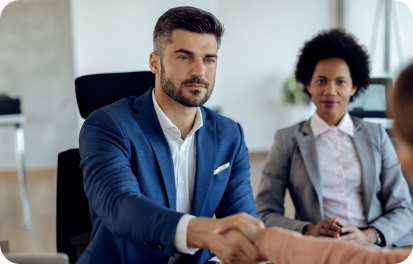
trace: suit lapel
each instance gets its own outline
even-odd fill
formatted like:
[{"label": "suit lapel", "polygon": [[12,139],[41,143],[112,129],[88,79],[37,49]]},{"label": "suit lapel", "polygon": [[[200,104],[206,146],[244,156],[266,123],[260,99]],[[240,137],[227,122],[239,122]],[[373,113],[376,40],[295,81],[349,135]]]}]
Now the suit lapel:
[{"label": "suit lapel", "polygon": [[365,127],[360,119],[352,118],[354,125],[354,132],[353,141],[359,160],[361,168],[362,186],[363,192],[362,196],[363,204],[366,214],[365,216],[368,217],[368,215],[373,196],[374,189],[375,183],[375,179],[376,171],[373,147],[369,133],[366,127]]},{"label": "suit lapel", "polygon": [[194,189],[193,194],[193,198],[191,206],[191,213],[196,216],[202,216],[205,203],[210,186],[212,178],[214,173],[214,169],[216,145],[216,128],[215,121],[207,119],[207,114],[201,106],[201,110],[203,119],[203,126],[196,133],[196,168]]},{"label": "suit lapel", "polygon": [[324,215],[323,208],[323,203],[322,186],[319,167],[316,140],[311,129],[310,120],[307,120],[303,125],[300,132],[296,137],[299,148],[307,170],[308,175],[310,179],[318,197],[320,213],[320,221]]},{"label": "suit lapel", "polygon": [[176,211],[176,196],[175,179],[173,163],[171,152],[166,137],[164,135],[154,108],[152,98],[152,88],[149,91],[135,100],[133,107],[136,111],[133,115],[150,143],[154,152],[161,171],[169,203],[169,208]]}]

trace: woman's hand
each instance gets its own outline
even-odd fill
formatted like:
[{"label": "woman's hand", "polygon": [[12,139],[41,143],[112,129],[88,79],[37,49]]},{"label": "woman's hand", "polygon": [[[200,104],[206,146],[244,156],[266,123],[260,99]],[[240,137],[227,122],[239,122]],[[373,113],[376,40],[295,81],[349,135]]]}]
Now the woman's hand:
[{"label": "woman's hand", "polygon": [[[243,217],[240,217],[232,221],[228,221],[224,222],[215,230],[214,234],[224,234],[231,230],[236,230],[240,232],[244,235],[254,244],[257,249],[259,249],[262,240],[266,233],[263,222],[249,215],[244,214]],[[261,261],[266,260],[263,255],[261,257]]]},{"label": "woman's hand", "polygon": [[305,227],[303,234],[308,236],[323,237],[330,237],[339,238],[341,233],[343,233],[343,228],[345,225],[335,217],[327,220],[322,220],[320,221],[316,224],[310,224]]},{"label": "woman's hand", "polygon": [[343,228],[343,233],[345,233],[339,239],[339,240],[343,240],[356,242],[361,243],[368,243],[375,244],[377,241],[377,236],[375,230],[371,228],[365,230],[361,230],[354,226],[348,226]]}]

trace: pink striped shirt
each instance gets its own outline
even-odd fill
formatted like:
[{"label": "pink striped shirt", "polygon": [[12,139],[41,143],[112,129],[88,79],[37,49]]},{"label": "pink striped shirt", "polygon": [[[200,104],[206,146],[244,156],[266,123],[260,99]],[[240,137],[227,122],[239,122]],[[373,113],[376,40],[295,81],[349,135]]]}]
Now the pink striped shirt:
[{"label": "pink striped shirt", "polygon": [[347,224],[358,227],[364,227],[368,226],[365,214],[365,210],[362,201],[362,179],[360,162],[352,138],[354,134],[354,125],[351,118],[347,112],[337,126],[329,126],[316,112],[312,117],[310,123],[313,133],[316,138],[322,188],[323,204],[324,214],[323,218],[327,219],[335,217]]}]

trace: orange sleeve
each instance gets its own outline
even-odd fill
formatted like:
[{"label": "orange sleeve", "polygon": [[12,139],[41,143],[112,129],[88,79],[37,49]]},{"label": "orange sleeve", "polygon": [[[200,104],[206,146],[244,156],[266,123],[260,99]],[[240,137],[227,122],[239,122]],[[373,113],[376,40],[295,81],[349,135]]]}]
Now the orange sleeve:
[{"label": "orange sleeve", "polygon": [[278,264],[294,264],[299,263],[316,264],[394,264],[402,262],[412,253],[408,250],[386,249],[374,249],[358,244],[325,238],[319,238],[304,236],[298,233],[276,227],[272,227],[267,229],[265,234],[259,246],[261,255],[266,256],[267,259]]}]

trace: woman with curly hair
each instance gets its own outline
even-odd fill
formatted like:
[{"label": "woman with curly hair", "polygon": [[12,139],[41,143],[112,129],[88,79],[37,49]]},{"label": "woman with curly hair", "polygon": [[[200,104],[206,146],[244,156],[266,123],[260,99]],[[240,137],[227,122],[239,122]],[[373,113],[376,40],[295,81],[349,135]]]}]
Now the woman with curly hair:
[{"label": "woman with curly hair", "polygon": [[[397,246],[413,244],[413,209],[407,183],[402,175],[399,163],[393,146],[385,130],[379,125],[365,122],[358,118],[349,116],[346,105],[367,88],[370,82],[369,73],[369,58],[364,48],[358,44],[353,36],[340,29],[333,29],[322,32],[304,46],[299,57],[296,72],[296,79],[304,85],[304,90],[311,98],[317,109],[310,119],[284,129],[277,131],[274,144],[268,155],[256,201],[258,215],[267,227],[276,226],[300,232],[304,235],[319,237],[326,237],[380,246]],[[287,187],[296,210],[295,220],[284,216],[284,199]]]},{"label": "woman with curly hair", "polygon": [[[270,260],[275,263],[282,264],[296,263],[317,264],[390,264],[399,263],[407,259],[412,252],[410,247],[399,248],[393,249],[385,248],[378,250],[360,245],[356,243],[349,243],[347,239],[340,241],[327,238],[319,238],[308,236],[304,236],[296,232],[273,226],[265,229],[259,227],[246,219],[240,221],[224,223],[215,233],[223,233],[231,229],[236,229],[242,232],[259,248],[260,256],[263,260]],[[394,120],[394,130],[398,143],[397,153],[403,169],[410,183],[413,184],[413,122],[411,118],[413,111],[413,62],[401,72],[396,82],[393,97],[391,110]],[[391,177],[395,181],[400,180],[395,176],[388,176],[383,173],[382,177]],[[382,191],[378,191],[374,194],[382,192],[391,192],[394,190],[384,188]],[[407,225],[412,222],[411,218],[408,222],[398,223],[401,225]],[[388,208],[387,204],[383,199],[383,206]],[[378,194],[385,198],[387,194]],[[387,215],[387,219],[391,220],[393,218]],[[382,160],[383,166],[388,163]],[[344,34],[342,31],[334,34]],[[383,216],[377,218],[377,222]],[[374,135],[371,140],[374,142]],[[376,148],[383,148],[376,145]],[[395,193],[401,189],[396,189]]]}]

